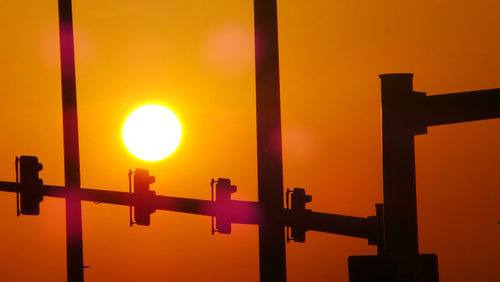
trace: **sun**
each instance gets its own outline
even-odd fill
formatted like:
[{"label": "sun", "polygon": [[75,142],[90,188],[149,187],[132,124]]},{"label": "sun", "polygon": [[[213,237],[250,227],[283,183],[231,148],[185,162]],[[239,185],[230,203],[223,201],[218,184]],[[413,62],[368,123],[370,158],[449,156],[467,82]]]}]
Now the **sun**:
[{"label": "sun", "polygon": [[126,148],[137,158],[147,161],[159,161],[171,155],[176,149],[181,141],[182,129],[179,120],[173,111],[163,106],[153,104],[143,106],[135,110],[127,118],[122,129],[122,137]]}]

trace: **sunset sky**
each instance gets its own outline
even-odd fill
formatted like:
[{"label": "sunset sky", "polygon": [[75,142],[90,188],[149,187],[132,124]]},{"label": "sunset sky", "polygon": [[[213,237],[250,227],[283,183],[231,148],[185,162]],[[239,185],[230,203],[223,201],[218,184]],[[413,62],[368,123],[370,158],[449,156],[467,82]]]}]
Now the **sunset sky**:
[{"label": "sunset sky", "polygon": [[[210,199],[210,178],[229,177],[238,188],[232,199],[257,201],[257,174],[253,10],[252,0],[142,0],[73,0],[82,187],[128,191],[128,169],[147,168],[157,181],[150,187],[161,195]],[[495,0],[460,1],[442,0],[399,1],[278,0],[278,11],[284,175],[285,188],[302,187],[313,197],[307,207],[315,211],[366,217],[376,214],[374,204],[382,202],[382,173],[380,84],[379,73],[414,72],[414,89],[431,95],[500,87],[500,2]],[[500,275],[500,119],[428,128],[428,134],[416,137],[416,170],[420,252],[437,254],[441,282],[496,281]],[[88,202],[82,203],[84,260],[86,281],[258,281],[258,227],[233,224],[232,235],[211,235],[209,217],[158,211],[151,216],[151,226],[128,226],[128,208]],[[44,168],[40,174],[45,184],[64,185],[62,114],[57,1],[0,1],[0,181],[15,181],[14,156],[37,155]],[[39,216],[16,216],[15,194],[0,192],[1,249],[0,272],[1,281],[66,281],[66,257],[64,200],[45,197]],[[349,255],[376,254],[376,247],[367,245],[366,240],[308,231],[305,243],[287,244],[287,281],[348,281],[347,260]],[[153,103],[165,105],[178,115],[184,132],[180,145],[170,157],[158,162],[141,161],[127,151],[120,136],[126,117],[138,107]]]}]

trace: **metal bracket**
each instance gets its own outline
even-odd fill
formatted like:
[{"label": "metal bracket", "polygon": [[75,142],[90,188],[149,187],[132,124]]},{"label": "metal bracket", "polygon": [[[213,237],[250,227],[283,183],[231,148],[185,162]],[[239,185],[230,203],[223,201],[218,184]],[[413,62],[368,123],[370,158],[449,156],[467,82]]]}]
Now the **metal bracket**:
[{"label": "metal bracket", "polygon": [[[212,178],[210,182],[211,190],[211,202],[214,202],[214,184],[218,182],[219,181],[216,181]],[[211,234],[214,235],[214,234],[219,231],[215,228],[214,216],[212,214],[211,219]]]},{"label": "metal bracket", "polygon": [[[20,157],[16,156],[15,161],[16,180],[16,183],[19,183],[19,158]],[[21,212],[20,211],[19,203],[20,199],[19,196],[19,192],[16,192],[16,206],[17,216],[20,216]]]},{"label": "metal bracket", "polygon": [[[130,169],[129,170],[128,174],[129,186],[129,193],[132,193],[132,176],[135,172]],[[136,223],[133,221],[132,210],[132,205],[130,205],[129,208],[129,222],[130,226],[132,226]]]},{"label": "metal bracket", "polygon": [[[285,195],[286,201],[286,209],[289,210],[289,198],[292,191],[288,187],[286,191],[286,197]],[[285,227],[286,231],[286,241],[287,245],[291,240],[293,240],[290,236],[290,226],[287,226]]]}]

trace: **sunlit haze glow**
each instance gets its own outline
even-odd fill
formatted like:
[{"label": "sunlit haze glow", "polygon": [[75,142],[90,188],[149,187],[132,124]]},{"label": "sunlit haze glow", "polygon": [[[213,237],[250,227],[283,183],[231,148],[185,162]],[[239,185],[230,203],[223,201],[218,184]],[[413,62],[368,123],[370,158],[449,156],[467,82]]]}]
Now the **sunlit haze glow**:
[{"label": "sunlit haze glow", "polygon": [[175,113],[165,107],[158,105],[146,105],[137,109],[128,116],[123,126],[122,133],[122,138],[127,149],[137,158],[147,161],[156,161],[164,159],[173,153],[180,143],[182,132],[181,125]]}]

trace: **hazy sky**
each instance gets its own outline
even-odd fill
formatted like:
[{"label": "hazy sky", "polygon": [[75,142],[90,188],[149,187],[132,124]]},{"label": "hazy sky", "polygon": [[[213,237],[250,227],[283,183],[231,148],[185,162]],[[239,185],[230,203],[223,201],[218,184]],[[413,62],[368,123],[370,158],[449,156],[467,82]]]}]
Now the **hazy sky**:
[{"label": "hazy sky", "polygon": [[[239,188],[232,198],[257,201],[256,141],[253,29],[253,2],[249,0],[184,1],[74,0],[74,14],[82,187],[128,191],[127,169],[146,168],[158,179],[152,187],[157,194],[210,199],[210,178],[227,177]],[[314,197],[308,207],[316,211],[361,216],[375,215],[374,204],[382,201],[382,172],[380,94],[379,73],[413,72],[415,90],[438,94],[500,87],[500,1],[385,0],[379,1],[288,0],[278,1],[285,188],[302,187]],[[430,128],[428,134],[416,137],[416,163],[420,248],[422,253],[437,253],[441,282],[495,281],[499,277],[500,245],[500,146],[499,119]],[[86,202],[82,205],[83,215],[84,261],[92,267],[85,271],[86,281],[258,281],[258,235],[256,226],[233,225],[232,235],[210,235],[210,219],[206,217],[163,212],[152,214],[150,227],[128,227],[128,208]],[[0,127],[2,131],[0,147],[0,181],[15,181],[14,160],[16,155],[37,155],[44,166],[41,176],[46,184],[63,185],[63,145],[58,40],[57,1],[0,1]],[[45,198],[41,205],[41,215],[15,217],[15,194],[0,193],[0,221],[4,224],[1,232],[0,281],[62,281],[66,278],[64,204],[62,199]],[[374,254],[376,249],[365,240],[308,231],[306,244],[292,243],[287,245],[288,281],[347,281],[347,259],[349,255]],[[121,139],[121,127],[127,115],[139,106],[158,102],[174,110],[181,120],[184,135],[178,150],[167,159],[153,164],[135,158],[126,150]]]}]

